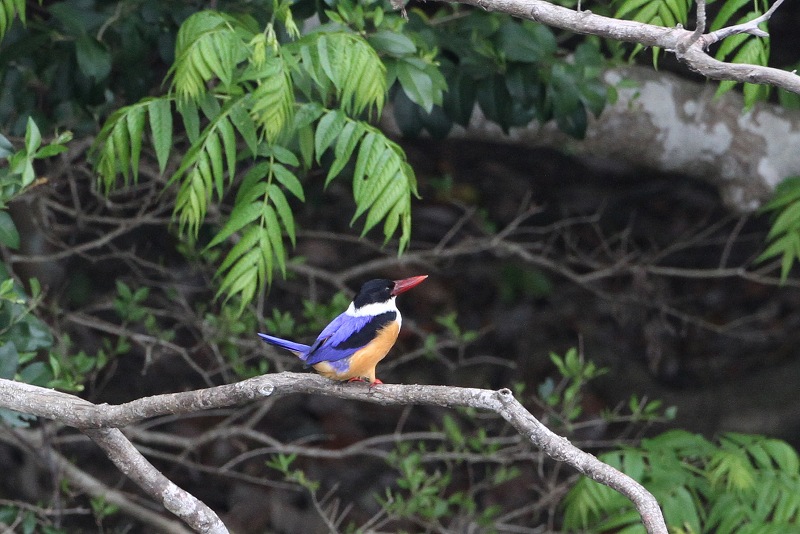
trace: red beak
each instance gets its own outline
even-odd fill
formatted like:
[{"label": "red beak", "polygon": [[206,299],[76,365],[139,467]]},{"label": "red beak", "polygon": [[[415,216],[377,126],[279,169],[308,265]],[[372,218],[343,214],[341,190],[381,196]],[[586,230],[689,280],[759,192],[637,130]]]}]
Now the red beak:
[{"label": "red beak", "polygon": [[426,279],[429,275],[422,275],[409,278],[394,281],[395,286],[391,293],[392,297],[398,295],[416,286]]}]

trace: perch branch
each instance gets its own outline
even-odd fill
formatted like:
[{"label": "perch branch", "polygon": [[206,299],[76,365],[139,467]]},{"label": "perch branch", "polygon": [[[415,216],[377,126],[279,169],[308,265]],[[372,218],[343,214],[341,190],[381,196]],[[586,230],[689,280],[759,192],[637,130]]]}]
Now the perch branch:
[{"label": "perch branch", "polygon": [[[666,534],[667,530],[658,503],[650,493],[636,481],[571,444],[568,440],[553,433],[516,400],[508,389],[493,391],[484,389],[421,385],[383,385],[371,388],[366,385],[333,382],[317,375],[285,372],[260,376],[236,383],[192,391],[152,396],[117,405],[96,405],[72,395],[0,378],[0,407],[52,419],[80,429],[101,446],[120,469],[154,497],[198,531],[209,532],[225,532],[223,525],[210,523],[212,517],[219,521],[214,512],[199,510],[202,504],[187,493],[177,497],[179,489],[148,463],[118,429],[147,418],[169,414],[186,414],[214,408],[220,408],[267,397],[274,397],[295,393],[305,393],[371,402],[383,405],[402,405],[417,404],[450,407],[462,406],[488,410],[499,414],[521,434],[553,459],[567,463],[583,474],[625,495],[635,506],[647,531],[652,534]],[[165,491],[165,483],[172,485]]]}]

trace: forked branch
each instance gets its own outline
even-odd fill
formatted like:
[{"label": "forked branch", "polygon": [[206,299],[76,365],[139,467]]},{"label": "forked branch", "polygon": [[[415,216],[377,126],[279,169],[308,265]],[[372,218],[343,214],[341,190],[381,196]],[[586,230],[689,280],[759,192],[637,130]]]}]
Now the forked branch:
[{"label": "forked branch", "polygon": [[707,53],[707,47],[724,38],[743,33],[764,37],[769,34],[758,28],[758,24],[768,20],[784,0],[778,0],[766,13],[751,21],[718,30],[698,37],[694,30],[688,30],[681,27],[669,28],[634,21],[622,20],[594,14],[589,11],[577,11],[556,5],[544,0],[438,0],[448,2],[472,5],[486,10],[499,12],[581,34],[594,35],[614,40],[639,44],[648,47],[659,47],[672,53],[692,70],[708,78],[771,85],[800,95],[800,77],[795,73],[761,65],[727,63],[714,58]]}]

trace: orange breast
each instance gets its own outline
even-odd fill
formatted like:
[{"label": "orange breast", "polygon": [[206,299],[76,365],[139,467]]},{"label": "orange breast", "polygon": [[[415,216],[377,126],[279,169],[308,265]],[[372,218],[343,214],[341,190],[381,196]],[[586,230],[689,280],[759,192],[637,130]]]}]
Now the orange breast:
[{"label": "orange breast", "polygon": [[350,358],[350,365],[346,372],[338,373],[326,362],[321,362],[313,366],[315,370],[324,376],[338,380],[346,380],[357,377],[367,379],[370,383],[375,381],[375,366],[384,358],[395,343],[399,334],[400,326],[397,321],[392,321],[379,331],[375,338],[368,344],[353,354]]}]

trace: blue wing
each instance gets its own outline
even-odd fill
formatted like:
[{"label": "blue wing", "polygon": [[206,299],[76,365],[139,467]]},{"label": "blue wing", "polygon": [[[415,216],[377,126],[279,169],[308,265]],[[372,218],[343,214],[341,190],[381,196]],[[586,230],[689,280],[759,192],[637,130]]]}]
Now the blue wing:
[{"label": "blue wing", "polygon": [[356,346],[346,342],[356,334],[364,329],[374,318],[370,316],[356,317],[342,313],[326,326],[312,345],[306,356],[305,361],[308,366],[325,361],[332,362],[347,358],[366,345],[367,341]]}]

